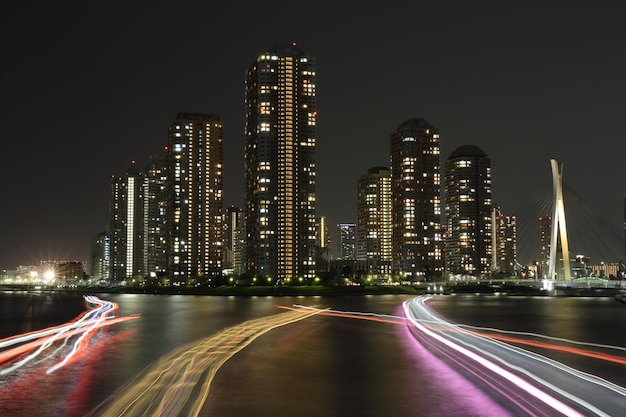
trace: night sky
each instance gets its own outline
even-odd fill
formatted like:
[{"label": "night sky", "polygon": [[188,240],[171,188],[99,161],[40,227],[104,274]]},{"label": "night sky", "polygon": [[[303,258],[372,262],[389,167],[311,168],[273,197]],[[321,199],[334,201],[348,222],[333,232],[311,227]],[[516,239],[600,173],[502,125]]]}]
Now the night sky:
[{"label": "night sky", "polygon": [[224,204],[244,206],[244,89],[246,68],[274,43],[296,42],[301,49],[317,59],[317,214],[326,216],[331,224],[356,220],[356,181],[369,167],[389,165],[389,136],[402,122],[413,117],[424,118],[441,132],[442,163],[459,145],[478,145],[492,160],[494,201],[509,215],[524,209],[540,190],[551,188],[550,158],[564,162],[564,180],[616,228],[622,228],[626,177],[626,2],[620,1],[367,2],[313,1],[213,2],[54,2],[4,1],[0,7],[2,52],[0,89],[2,136],[0,156],[0,268],[9,269],[47,259],[88,260],[90,237],[105,230],[108,220],[110,175],[122,175],[131,159],[144,166],[150,155],[160,153],[167,140],[167,128],[179,112],[218,113],[224,124],[225,149]]}]

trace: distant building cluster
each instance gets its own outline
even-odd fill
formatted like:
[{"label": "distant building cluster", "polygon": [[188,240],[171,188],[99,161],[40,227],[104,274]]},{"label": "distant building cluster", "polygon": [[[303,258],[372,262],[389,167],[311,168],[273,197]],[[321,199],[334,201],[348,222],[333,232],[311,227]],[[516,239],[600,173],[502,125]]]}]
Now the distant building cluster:
[{"label": "distant building cluster", "polygon": [[[542,276],[549,252],[550,214],[538,220],[541,237],[541,260],[530,269],[517,262],[517,220],[492,201],[492,164],[487,154],[472,144],[457,148],[441,163],[439,130],[423,119],[412,118],[399,124],[389,137],[389,165],[370,168],[356,179],[357,221],[338,223],[333,230],[316,211],[316,61],[294,44],[280,44],[260,54],[247,69],[245,86],[245,207],[223,205],[223,123],[217,114],[179,113],[171,123],[162,154],[151,156],[146,168],[131,162],[125,173],[111,178],[110,216],[108,229],[92,238],[89,277],[95,281],[188,285],[251,284],[255,285],[308,284],[320,281],[329,283],[404,282],[491,276]],[[72,278],[81,275],[67,264],[58,272]],[[607,274],[586,265],[581,273]],[[582,257],[576,265],[584,264]]]},{"label": "distant building cluster", "polygon": [[169,127],[167,144],[161,155],[152,156],[146,169],[139,169],[133,161],[124,174],[111,178],[111,195],[109,229],[93,238],[91,248],[91,279],[115,282],[145,280],[166,280],[171,284],[180,284],[214,282],[224,274],[225,267],[234,268],[234,249],[239,237],[240,217],[236,208],[229,210],[230,218],[225,217],[223,207],[223,127],[218,115],[205,114],[179,113]]},{"label": "distant building cluster", "polygon": [[423,119],[415,118],[404,121],[389,136],[389,166],[371,167],[356,180],[357,222],[338,223],[333,234],[325,218],[316,214],[316,62],[294,44],[276,45],[256,58],[246,72],[245,207],[224,207],[222,178],[223,166],[223,127],[218,115],[180,113],[170,127],[164,154],[152,157],[146,169],[140,170],[132,163],[124,175],[112,178],[110,230],[95,236],[92,243],[91,278],[109,281],[156,280],[176,285],[234,283],[266,285],[311,283],[321,278],[331,282],[378,282],[431,280],[486,276],[540,276],[546,267],[549,250],[549,215],[537,222],[541,233],[542,259],[530,269],[517,263],[517,220],[492,201],[491,159],[479,148],[468,144],[453,151],[441,165],[439,130]]},{"label": "distant building cluster", "polygon": [[316,72],[315,59],[303,53],[295,44],[274,46],[257,57],[246,72],[246,88],[245,207],[223,207],[223,127],[218,115],[181,113],[170,126],[167,145],[162,156],[153,156],[147,169],[139,170],[132,163],[124,175],[112,179],[111,214],[108,231],[93,238],[91,259],[91,278],[115,282],[145,280],[174,285],[211,285],[236,282],[263,285],[311,283],[317,278],[317,265],[328,265],[330,244],[328,227],[323,218],[316,217],[316,173],[315,158],[316,136]]},{"label": "distant building cluster", "polygon": [[21,284],[46,286],[62,284],[63,285],[74,285],[82,283],[86,278],[85,267],[83,261],[55,260],[45,260],[36,265],[19,266],[13,271],[3,271],[0,277],[0,283],[9,284]]}]

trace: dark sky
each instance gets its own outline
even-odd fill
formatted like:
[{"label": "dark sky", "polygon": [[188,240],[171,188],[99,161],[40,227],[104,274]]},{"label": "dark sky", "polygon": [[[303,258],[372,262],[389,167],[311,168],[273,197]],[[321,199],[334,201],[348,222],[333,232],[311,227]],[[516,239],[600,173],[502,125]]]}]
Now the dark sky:
[{"label": "dark sky", "polygon": [[618,1],[367,2],[282,1],[244,2],[101,2],[40,2],[8,0],[0,6],[2,149],[0,153],[0,267],[9,269],[47,259],[88,260],[89,237],[104,230],[108,220],[109,176],[123,174],[130,159],[145,165],[150,154],[158,154],[166,142],[167,128],[179,112],[217,113],[223,119],[225,132],[225,205],[243,205],[244,147],[244,84],[246,68],[275,42],[296,42],[307,53],[317,58],[318,128],[317,147],[318,215],[326,215],[331,223],[356,220],[356,180],[370,167],[388,165],[389,136],[406,118],[424,118],[441,131],[442,163],[458,145],[475,144],[492,158],[494,200],[510,215],[524,208],[540,189],[551,187],[550,158],[564,162],[564,180],[615,227],[622,227],[626,172],[626,2]]}]

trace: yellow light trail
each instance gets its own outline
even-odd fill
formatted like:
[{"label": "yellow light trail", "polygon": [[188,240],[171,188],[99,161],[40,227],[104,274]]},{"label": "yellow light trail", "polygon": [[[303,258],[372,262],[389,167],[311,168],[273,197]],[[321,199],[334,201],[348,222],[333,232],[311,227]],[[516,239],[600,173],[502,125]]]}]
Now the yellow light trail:
[{"label": "yellow light trail", "polygon": [[198,415],[209,393],[211,384],[216,373],[225,362],[256,339],[271,330],[319,314],[325,310],[311,310],[299,309],[249,321],[226,329],[210,337],[194,343],[183,346],[171,352],[152,365],[136,378],[123,386],[86,416],[114,416],[118,417],[125,416],[194,416]]}]

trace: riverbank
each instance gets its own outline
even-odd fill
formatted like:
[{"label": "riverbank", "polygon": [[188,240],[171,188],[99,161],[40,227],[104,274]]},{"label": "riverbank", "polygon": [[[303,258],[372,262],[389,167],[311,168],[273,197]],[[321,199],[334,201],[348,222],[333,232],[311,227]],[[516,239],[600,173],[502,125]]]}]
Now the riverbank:
[{"label": "riverbank", "polygon": [[614,288],[583,288],[561,287],[549,291],[533,286],[508,283],[490,283],[484,282],[453,285],[435,285],[434,283],[417,285],[365,285],[343,286],[222,286],[215,287],[145,286],[99,286],[53,287],[45,288],[37,286],[0,286],[0,290],[13,292],[28,291],[48,291],[90,294],[98,293],[127,294],[199,295],[222,296],[345,296],[398,294],[413,295],[435,294],[456,295],[473,294],[519,296],[592,297],[613,297],[617,300],[626,303],[624,296],[624,289]]},{"label": "riverbank", "polygon": [[96,287],[77,289],[73,291],[83,291],[106,293],[164,294],[169,295],[200,295],[223,296],[332,296],[369,295],[397,294],[420,295],[426,292],[421,288],[405,285],[396,286],[232,286],[208,287],[150,287],[146,286],[138,287],[121,286],[117,287]]}]

